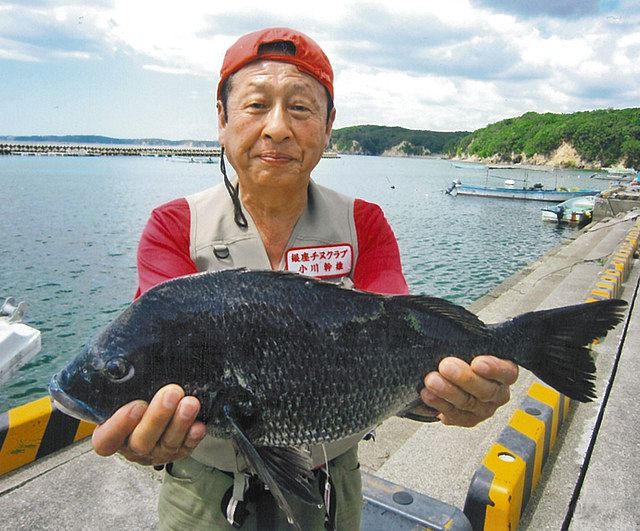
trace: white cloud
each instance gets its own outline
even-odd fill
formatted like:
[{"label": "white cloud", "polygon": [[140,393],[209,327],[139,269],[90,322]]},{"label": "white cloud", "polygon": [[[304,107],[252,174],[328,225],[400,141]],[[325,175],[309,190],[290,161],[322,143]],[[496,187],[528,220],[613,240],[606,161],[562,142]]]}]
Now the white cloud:
[{"label": "white cloud", "polygon": [[577,37],[571,38],[566,38],[554,35],[548,38],[543,38],[538,35],[522,40],[522,57],[523,61],[528,62],[534,65],[543,65],[551,67],[564,67],[577,65],[592,58],[592,49],[586,39]]},{"label": "white cloud", "polygon": [[90,60],[97,59],[96,55],[86,51],[80,50],[68,50],[52,49],[42,46],[38,46],[7,39],[0,37],[0,59],[27,62],[41,62],[53,59]]},{"label": "white cloud", "polygon": [[0,60],[7,60],[27,62],[35,62],[39,61],[38,50],[34,50],[33,46],[28,46],[24,44],[0,37]]},{"label": "white cloud", "polygon": [[184,68],[179,68],[167,67],[159,65],[153,64],[147,64],[143,65],[144,69],[157,72],[174,75],[183,75],[188,74],[193,75],[197,75],[197,73]]},{"label": "white cloud", "polygon": [[613,61],[613,66],[619,71],[636,75],[640,74],[640,62],[638,58],[640,57],[640,29],[634,33],[621,36],[617,41],[617,47],[612,57]]},{"label": "white cloud", "polygon": [[0,6],[0,61],[98,60],[102,55],[123,53],[138,60],[143,69],[161,74],[202,76],[215,83],[225,50],[242,34],[271,24],[298,28],[319,40],[334,65],[338,126],[373,123],[439,130],[471,129],[531,110],[565,112],[599,106],[638,106],[632,95],[640,83],[640,9],[636,4],[621,2],[620,7],[600,14],[594,6],[570,16],[547,2],[534,13],[507,7],[500,1],[348,0],[328,0],[312,11],[300,0],[275,0],[268,4],[254,0],[238,0],[226,5],[205,0],[172,2],[118,0],[98,3],[67,0],[49,0],[26,5],[11,3]]}]

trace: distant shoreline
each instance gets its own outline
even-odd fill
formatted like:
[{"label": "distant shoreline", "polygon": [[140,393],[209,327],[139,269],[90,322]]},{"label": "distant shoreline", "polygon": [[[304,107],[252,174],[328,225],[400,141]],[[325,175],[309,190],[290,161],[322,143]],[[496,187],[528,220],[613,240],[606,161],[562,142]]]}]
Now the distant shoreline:
[{"label": "distant shoreline", "polygon": [[[58,142],[35,141],[29,142],[22,140],[6,141],[4,137],[0,137],[0,156],[108,156],[182,157],[204,159],[219,158],[221,150],[218,146],[200,146],[176,143],[172,145],[162,144],[162,139],[153,139],[158,144],[142,143],[138,144],[89,142],[83,143],[58,141]],[[515,168],[537,170],[544,169],[551,171],[558,169],[572,169],[590,171],[605,171],[608,170],[597,165],[584,165],[566,164],[562,161],[538,158],[522,163],[497,162],[494,158],[480,159],[476,157],[464,158],[457,156],[452,157],[444,153],[434,153],[427,155],[418,155],[383,153],[379,155],[368,155],[363,153],[328,150],[323,154],[323,158],[339,158],[344,155],[365,156],[378,156],[387,158],[402,158],[436,160],[447,160],[464,164],[474,164],[499,168]],[[202,160],[193,160],[193,162],[202,162]]]},{"label": "distant shoreline", "polygon": [[[47,143],[43,142],[31,143],[24,142],[14,143],[0,143],[0,156],[61,156],[70,157],[126,156],[173,157],[184,159],[185,162],[212,163],[214,158],[219,158],[222,150],[217,147],[171,146],[160,145],[156,146],[142,145],[119,145],[92,143],[85,144],[65,143]],[[333,151],[325,151],[321,158],[340,158],[340,154]]]}]

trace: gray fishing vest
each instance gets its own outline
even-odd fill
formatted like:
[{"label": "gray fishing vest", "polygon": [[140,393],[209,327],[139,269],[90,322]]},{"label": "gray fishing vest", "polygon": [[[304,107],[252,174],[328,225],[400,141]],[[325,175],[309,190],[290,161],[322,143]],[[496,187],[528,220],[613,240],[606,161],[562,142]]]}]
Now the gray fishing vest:
[{"label": "gray fishing vest", "polygon": [[[316,272],[315,276],[324,276],[325,280],[337,283],[345,287],[353,287],[352,278],[358,252],[353,209],[353,200],[311,181],[308,188],[308,200],[306,210],[296,224],[278,269],[284,269],[288,264],[290,270]],[[219,185],[187,197],[191,215],[190,238],[190,256],[199,271],[211,271],[242,267],[258,270],[270,270],[271,266],[265,249],[256,227],[247,210],[243,208],[249,227],[241,228],[235,223],[233,205],[224,184]],[[236,473],[244,471],[247,467],[242,455],[236,451],[230,439],[220,439],[207,435],[192,452],[192,457],[203,464],[222,470]],[[311,447],[311,455],[314,466],[319,466],[350,449],[367,433],[363,432],[336,442]],[[349,273],[338,276],[342,258],[348,246],[352,248],[351,267]],[[322,249],[330,249],[333,259],[322,267],[311,259],[322,254]],[[307,257],[306,265],[301,259]]]}]

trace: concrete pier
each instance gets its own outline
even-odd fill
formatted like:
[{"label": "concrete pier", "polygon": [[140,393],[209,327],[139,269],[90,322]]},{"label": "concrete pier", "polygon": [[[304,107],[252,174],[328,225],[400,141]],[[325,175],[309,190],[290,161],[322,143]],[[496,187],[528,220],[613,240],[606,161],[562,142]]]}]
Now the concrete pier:
[{"label": "concrete pier", "polygon": [[181,157],[220,157],[220,148],[214,147],[170,146],[135,145],[78,144],[16,143],[0,143],[0,155],[34,156],[38,155],[61,156],[149,156],[170,157],[174,156]]},{"label": "concrete pier", "polygon": [[[640,494],[637,472],[640,465],[640,434],[637,429],[638,412],[635,403],[638,370],[637,347],[640,343],[640,311],[636,302],[640,272],[638,260],[634,258],[621,295],[630,305],[627,319],[596,347],[598,401],[588,404],[574,404],[561,429],[556,445],[543,470],[542,477],[520,520],[519,529],[640,529],[640,510],[636,502]],[[0,511],[3,529],[154,529],[157,523],[155,508],[161,476],[152,469],[131,465],[119,457],[101,458],[93,454],[89,442],[82,442],[0,477]],[[364,469],[378,476],[462,509],[471,479],[488,449],[506,424],[535,377],[522,369],[518,383],[512,387],[512,400],[491,419],[472,429],[447,427],[439,424],[423,424],[396,418],[390,419],[379,428],[375,442],[367,441],[360,444],[361,463]],[[471,306],[485,322],[495,322],[526,311],[582,302],[605,264],[637,220],[637,211],[595,224],[525,268]]]},{"label": "concrete pier", "polygon": [[[57,144],[43,143],[0,143],[0,155],[29,156],[138,156],[161,157],[181,157],[188,158],[187,162],[213,162],[213,159],[219,157],[221,152],[220,147],[204,147],[184,145],[171,146],[151,145],[76,144],[62,143]],[[341,158],[337,153],[326,151],[321,158]]]}]

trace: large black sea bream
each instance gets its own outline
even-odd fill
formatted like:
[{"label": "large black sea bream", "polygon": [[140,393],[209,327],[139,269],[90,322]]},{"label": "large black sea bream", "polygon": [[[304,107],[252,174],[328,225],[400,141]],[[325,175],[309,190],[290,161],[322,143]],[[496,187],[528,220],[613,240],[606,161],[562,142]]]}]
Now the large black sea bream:
[{"label": "large black sea bream", "polygon": [[310,502],[317,502],[309,487],[310,463],[304,447],[338,440],[376,425],[416,401],[425,374],[437,368],[440,359],[452,355],[469,362],[477,355],[490,354],[518,363],[567,396],[583,402],[593,398],[595,366],[587,346],[620,322],[626,302],[609,300],[523,314],[500,324],[486,325],[466,309],[441,299],[423,296],[386,296],[350,290],[291,273],[241,270],[197,274],[174,279],[154,287],[128,307],[72,361],[51,379],[50,393],[62,409],[77,417],[101,424],[121,406],[135,399],[149,400],[160,387],[176,382],[202,403],[200,417],[214,436],[232,439],[290,517],[280,486]]}]

